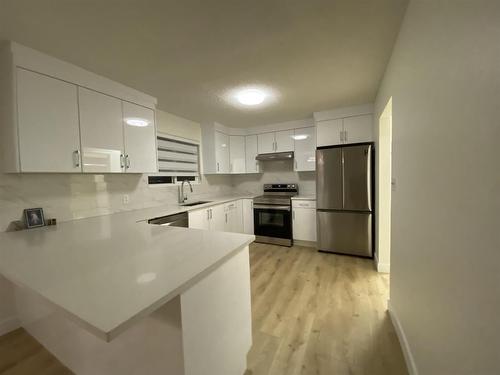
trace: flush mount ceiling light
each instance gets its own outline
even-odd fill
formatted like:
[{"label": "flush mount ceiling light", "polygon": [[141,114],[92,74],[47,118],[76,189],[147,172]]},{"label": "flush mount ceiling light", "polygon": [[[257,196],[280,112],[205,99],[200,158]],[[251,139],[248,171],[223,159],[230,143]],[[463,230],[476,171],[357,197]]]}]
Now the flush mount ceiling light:
[{"label": "flush mount ceiling light", "polygon": [[142,118],[125,118],[125,121],[127,125],[139,127],[146,127],[151,123],[147,120]]},{"label": "flush mount ceiling light", "polygon": [[223,97],[228,103],[236,107],[246,109],[262,108],[276,101],[278,96],[276,91],[268,87],[260,85],[253,85],[249,86],[243,86],[232,89],[226,92]]},{"label": "flush mount ceiling light", "polygon": [[266,93],[261,90],[255,89],[245,89],[240,91],[240,92],[236,94],[236,98],[241,104],[251,106],[258,105],[262,103],[265,99],[266,97]]}]

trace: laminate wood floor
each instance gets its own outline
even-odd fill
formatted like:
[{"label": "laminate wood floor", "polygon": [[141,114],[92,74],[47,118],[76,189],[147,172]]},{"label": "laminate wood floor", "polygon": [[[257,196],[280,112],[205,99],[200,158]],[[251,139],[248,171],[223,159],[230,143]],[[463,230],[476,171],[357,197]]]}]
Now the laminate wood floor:
[{"label": "laminate wood floor", "polygon": [[406,375],[407,371],[399,343],[386,309],[389,295],[389,276],[377,273],[371,260],[339,255],[319,253],[314,249],[296,246],[289,248],[254,243],[250,251],[253,325],[253,346],[249,354],[247,375]]},{"label": "laminate wood floor", "polygon": [[[295,246],[291,248],[260,244],[252,244],[250,252],[252,288],[253,346],[248,356],[248,369],[245,375],[404,375],[407,373],[399,343],[386,310],[388,295],[388,275],[379,274],[373,269],[373,261],[351,257],[318,253],[313,249]],[[0,375],[65,375],[71,373],[22,328],[0,337]]]}]

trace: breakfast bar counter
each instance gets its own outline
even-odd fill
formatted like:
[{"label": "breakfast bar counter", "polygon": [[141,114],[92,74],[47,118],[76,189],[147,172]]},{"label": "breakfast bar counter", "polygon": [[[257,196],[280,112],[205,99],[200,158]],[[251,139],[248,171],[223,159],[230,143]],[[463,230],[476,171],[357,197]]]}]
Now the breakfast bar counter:
[{"label": "breakfast bar counter", "polygon": [[250,235],[151,225],[139,219],[136,211],[62,223],[57,226],[0,234],[0,273],[15,285],[17,309],[22,326],[76,374],[214,374],[242,374],[246,367],[246,355],[251,345],[250,283],[248,246],[255,238]]}]

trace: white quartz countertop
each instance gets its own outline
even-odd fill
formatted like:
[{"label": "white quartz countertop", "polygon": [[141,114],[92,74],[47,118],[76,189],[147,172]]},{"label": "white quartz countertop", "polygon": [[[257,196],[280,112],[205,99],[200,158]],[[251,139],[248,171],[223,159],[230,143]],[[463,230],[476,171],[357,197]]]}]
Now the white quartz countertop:
[{"label": "white quartz countertop", "polygon": [[[77,322],[105,340],[111,340],[136,320],[151,313],[163,304],[178,295],[198,279],[253,241],[255,236],[251,235],[152,225],[147,224],[147,219],[200,208],[204,206],[182,207],[174,204],[61,223],[54,227],[45,227],[18,232],[0,233],[0,273],[18,286],[25,287],[40,295],[55,306],[60,308]],[[244,198],[240,196],[214,199],[212,205]]]},{"label": "white quartz countertop", "polygon": [[316,196],[314,195],[299,195],[291,198],[293,200],[316,200]]}]

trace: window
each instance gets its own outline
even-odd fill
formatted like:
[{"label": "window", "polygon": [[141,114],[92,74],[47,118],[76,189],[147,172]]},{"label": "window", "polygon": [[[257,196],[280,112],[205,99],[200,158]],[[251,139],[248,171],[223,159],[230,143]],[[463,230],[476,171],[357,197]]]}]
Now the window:
[{"label": "window", "polygon": [[158,133],[157,137],[158,159],[159,172],[158,175],[149,177],[149,184],[168,183],[177,183],[186,180],[195,182],[199,181],[200,174],[199,151],[199,144],[194,141],[169,135],[162,133]]}]

